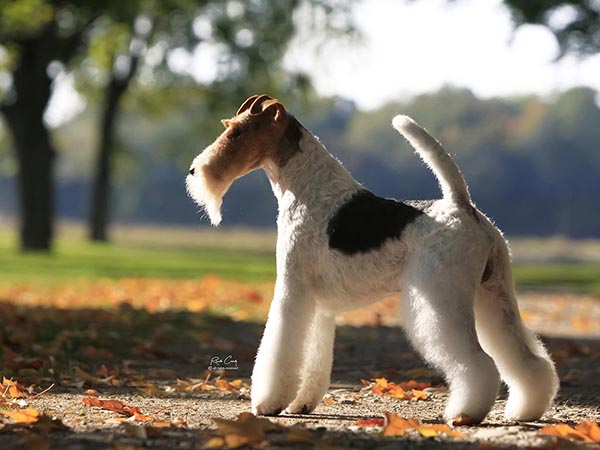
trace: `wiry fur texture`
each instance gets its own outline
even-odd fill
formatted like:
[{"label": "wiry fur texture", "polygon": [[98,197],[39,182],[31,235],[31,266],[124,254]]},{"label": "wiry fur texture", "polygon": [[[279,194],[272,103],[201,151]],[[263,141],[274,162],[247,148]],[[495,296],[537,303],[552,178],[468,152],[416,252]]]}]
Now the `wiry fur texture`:
[{"label": "wiry fur texture", "polygon": [[[206,206],[213,223],[219,223],[221,197],[234,179],[260,166],[266,171],[279,204],[277,252],[277,277],[274,296],[252,377],[252,409],[257,414],[308,413],[316,407],[328,388],[333,356],[334,318],[337,313],[367,305],[388,295],[401,293],[405,329],[413,344],[428,362],[443,372],[450,387],[450,394],[444,417],[455,424],[476,423],[484,419],[496,399],[500,378],[510,387],[505,414],[509,419],[530,420],[539,418],[550,406],[559,386],[553,363],[541,343],[523,324],[518,311],[507,246],[499,230],[473,206],[464,180],[458,168],[437,141],[412,120],[404,116],[394,117],[393,126],[408,139],[439,180],[444,195],[404,229],[400,239],[388,239],[376,250],[347,255],[328,247],[327,225],[337,210],[362,188],[313,135],[300,126],[292,134],[289,129],[297,124],[279,103],[265,96],[255,96],[247,101],[216,142],[195,160],[187,182],[189,191],[196,201]],[[236,124],[258,123],[255,135],[247,134],[242,140],[228,139],[227,135]],[[214,172],[215,163],[224,176],[218,177],[220,189],[208,187],[203,174]],[[236,170],[230,168],[234,163],[232,156],[256,162],[238,164]],[[243,155],[240,145],[253,155]]]}]

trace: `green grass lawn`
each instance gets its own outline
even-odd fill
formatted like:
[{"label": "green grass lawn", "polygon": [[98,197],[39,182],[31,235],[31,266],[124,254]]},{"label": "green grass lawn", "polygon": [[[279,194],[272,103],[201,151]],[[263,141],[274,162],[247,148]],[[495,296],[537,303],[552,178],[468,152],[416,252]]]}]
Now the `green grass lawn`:
[{"label": "green grass lawn", "polygon": [[36,253],[21,254],[18,250],[13,240],[7,233],[0,233],[0,282],[60,283],[78,278],[112,278],[135,277],[172,278],[196,278],[211,274],[242,281],[263,281],[273,279],[275,275],[275,259],[273,254],[260,250],[237,250],[225,248],[220,249],[213,246],[202,248],[194,246],[190,249],[142,246],[136,243],[102,244],[89,243],[83,240],[62,238],[57,239],[52,254]]},{"label": "green grass lawn", "polygon": [[[0,282],[61,283],[74,279],[87,278],[92,279],[105,278],[140,277],[167,278],[196,278],[211,274],[234,280],[249,282],[273,280],[275,276],[275,261],[272,236],[250,234],[244,238],[243,233],[222,231],[201,233],[196,237],[175,231],[170,233],[162,228],[154,240],[152,230],[141,233],[130,232],[120,235],[116,244],[95,244],[85,241],[80,233],[74,232],[56,240],[53,254],[22,254],[17,250],[13,234],[0,230]],[[514,270],[516,282],[520,289],[541,290],[561,290],[600,295],[600,263],[579,263],[575,264],[516,264]],[[185,247],[184,242],[190,242],[189,246]]]}]

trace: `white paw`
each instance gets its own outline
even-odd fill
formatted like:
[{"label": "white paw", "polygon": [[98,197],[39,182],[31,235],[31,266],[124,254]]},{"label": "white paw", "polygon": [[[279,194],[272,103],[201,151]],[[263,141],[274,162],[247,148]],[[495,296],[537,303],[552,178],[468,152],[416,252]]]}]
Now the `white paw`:
[{"label": "white paw", "polygon": [[306,375],[299,393],[290,405],[286,408],[286,412],[293,414],[308,414],[314,410],[321,401],[327,392],[330,383],[329,372],[325,373],[321,371],[312,371],[306,374]]},{"label": "white paw", "polygon": [[289,414],[308,414],[312,412],[317,406],[320,401],[309,401],[305,402],[301,401],[296,400],[286,408],[285,412]]},{"label": "white paw", "polygon": [[253,414],[257,415],[268,416],[275,416],[280,414],[283,408],[279,402],[270,403],[266,402],[264,403],[252,404],[252,410]]},{"label": "white paw", "polygon": [[251,395],[252,405],[252,410],[255,415],[278,415],[286,406],[290,404],[296,395],[298,388],[298,383],[288,376],[269,382],[265,382],[266,377],[264,378],[253,376],[252,391]]}]

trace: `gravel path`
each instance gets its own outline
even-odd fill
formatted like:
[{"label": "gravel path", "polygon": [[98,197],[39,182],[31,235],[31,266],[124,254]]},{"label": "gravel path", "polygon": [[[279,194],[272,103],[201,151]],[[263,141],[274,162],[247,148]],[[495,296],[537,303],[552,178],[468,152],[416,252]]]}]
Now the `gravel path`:
[{"label": "gravel path", "polygon": [[[201,330],[183,327],[179,321],[169,322],[169,316],[156,317],[156,326],[162,337],[159,344],[142,354],[132,352],[129,359],[118,361],[122,371],[112,378],[116,385],[107,385],[98,374],[87,380],[81,376],[56,386],[42,396],[28,401],[29,405],[52,417],[59,418],[67,428],[37,425],[27,427],[10,425],[10,421],[0,419],[0,450],[25,449],[119,449],[201,449],[214,434],[215,424],[211,418],[232,419],[251,408],[247,391],[244,387],[233,392],[218,390],[205,391],[201,390],[187,391],[174,380],[204,377],[212,356],[232,356],[238,360],[238,370],[224,374],[229,381],[239,378],[249,383],[252,361],[262,330],[262,324],[218,318],[208,320],[200,315],[188,324],[203,322]],[[276,433],[267,435],[267,447],[288,448],[429,449],[465,449],[534,448],[547,449],[600,448],[600,445],[560,440],[537,433],[542,426],[562,422],[573,424],[586,420],[600,421],[600,335],[589,331],[574,337],[543,336],[557,364],[562,384],[557,403],[540,422],[515,424],[504,421],[501,414],[506,396],[504,391],[486,420],[481,426],[460,428],[467,438],[434,437],[425,438],[412,433],[399,437],[383,437],[380,427],[356,426],[356,420],[383,416],[384,411],[392,411],[405,418],[414,417],[426,422],[440,423],[446,396],[444,392],[433,393],[426,401],[406,401],[375,395],[361,384],[361,380],[382,376],[397,382],[415,378],[435,384],[440,381],[435,374],[424,369],[422,360],[411,349],[400,330],[394,327],[379,325],[358,327],[346,324],[339,327],[336,340],[334,369],[328,397],[313,414],[301,416],[281,416],[270,420],[286,425],[300,424],[315,431],[319,439],[317,443],[294,444],[282,442]],[[120,416],[114,412],[88,406],[83,401],[87,389],[97,390],[101,398],[123,401],[160,421],[186,425],[157,428],[117,420]],[[596,315],[600,307],[600,300],[594,299],[590,307]],[[185,339],[171,339],[172,334],[185,335]],[[565,326],[557,328],[565,335]],[[355,320],[350,317],[344,321],[351,323]],[[124,346],[135,344],[125,341]],[[553,301],[543,298],[536,301]]]}]

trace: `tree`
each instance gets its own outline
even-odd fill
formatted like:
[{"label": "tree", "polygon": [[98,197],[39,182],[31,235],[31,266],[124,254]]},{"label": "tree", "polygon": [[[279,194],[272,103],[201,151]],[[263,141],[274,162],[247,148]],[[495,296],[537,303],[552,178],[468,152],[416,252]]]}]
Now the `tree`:
[{"label": "tree", "polygon": [[52,190],[53,164],[55,153],[43,116],[52,91],[52,79],[48,70],[52,62],[68,62],[78,50],[86,24],[81,20],[60,21],[54,6],[41,0],[20,0],[0,4],[0,41],[4,49],[3,65],[10,71],[12,84],[0,100],[0,109],[6,120],[16,153],[19,173],[19,203],[21,220],[20,231],[22,250],[49,250],[52,235],[53,197]]},{"label": "tree", "polygon": [[514,19],[517,24],[538,24],[546,26],[556,37],[561,49],[561,56],[570,53],[582,55],[594,54],[600,51],[600,3],[596,1],[584,0],[573,0],[569,1],[557,0],[504,0],[506,4],[512,13]]},{"label": "tree", "polygon": [[[61,68],[65,70],[80,69],[98,62],[97,55],[108,61],[106,73],[92,75],[91,79],[106,77],[98,156],[94,194],[94,211],[91,216],[93,238],[105,240],[114,130],[121,99],[141,66],[147,50],[154,49],[163,54],[161,63],[151,66],[146,57],[143,62],[145,71],[160,73],[150,84],[169,83],[177,73],[164,56],[176,51],[190,51],[205,39],[199,31],[203,22],[213,29],[211,34],[226,60],[219,67],[215,85],[223,87],[226,80],[256,80],[263,77],[263,87],[281,75],[281,70],[267,71],[271,65],[278,69],[285,48],[298,24],[292,15],[306,6],[314,12],[322,29],[348,30],[347,20],[328,21],[332,16],[349,18],[347,3],[339,0],[284,0],[277,2],[241,0],[220,1],[214,0],[167,0],[159,2],[148,0],[16,0],[0,3],[0,58],[12,81],[9,88],[3,92],[0,107],[11,133],[18,163],[22,250],[50,249],[52,234],[53,202],[53,161],[55,152],[43,116],[52,92],[52,74]],[[85,51],[89,40],[90,54]]]}]

